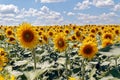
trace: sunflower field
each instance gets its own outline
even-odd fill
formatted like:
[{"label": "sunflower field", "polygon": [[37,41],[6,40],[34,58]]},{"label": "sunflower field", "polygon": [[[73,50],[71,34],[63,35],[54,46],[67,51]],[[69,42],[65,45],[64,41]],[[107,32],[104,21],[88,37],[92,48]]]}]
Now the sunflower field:
[{"label": "sunflower field", "polygon": [[25,22],[24,22],[16,26],[0,26],[0,80],[120,80],[120,25],[77,25],[73,24],[65,25],[43,26],[33,26],[32,24]]}]

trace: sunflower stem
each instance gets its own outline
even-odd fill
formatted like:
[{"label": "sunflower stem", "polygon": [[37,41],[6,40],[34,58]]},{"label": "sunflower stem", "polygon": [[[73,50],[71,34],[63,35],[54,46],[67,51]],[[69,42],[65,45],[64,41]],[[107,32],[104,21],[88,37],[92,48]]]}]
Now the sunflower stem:
[{"label": "sunflower stem", "polygon": [[36,69],[36,56],[34,48],[32,51],[34,63],[34,72]]},{"label": "sunflower stem", "polygon": [[85,72],[85,63],[84,65],[85,59],[83,59],[82,64],[82,80],[84,80]]},{"label": "sunflower stem", "polygon": [[117,58],[115,58],[115,62],[116,70],[118,68],[117,65]]},{"label": "sunflower stem", "polygon": [[68,62],[69,58],[67,52],[65,50],[66,63],[65,61],[66,72],[66,76],[67,80],[68,80]]}]

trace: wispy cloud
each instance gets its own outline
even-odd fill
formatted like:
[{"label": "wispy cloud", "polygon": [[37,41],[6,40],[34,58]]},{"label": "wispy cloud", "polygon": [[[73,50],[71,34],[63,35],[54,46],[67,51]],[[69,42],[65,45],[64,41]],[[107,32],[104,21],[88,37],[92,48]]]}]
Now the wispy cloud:
[{"label": "wispy cloud", "polygon": [[74,8],[74,10],[82,10],[90,8],[91,2],[89,0],[85,0],[81,3],[82,2],[78,2]]},{"label": "wispy cloud", "polygon": [[35,2],[48,3],[52,3],[63,2],[67,0],[65,0],[35,0]]}]

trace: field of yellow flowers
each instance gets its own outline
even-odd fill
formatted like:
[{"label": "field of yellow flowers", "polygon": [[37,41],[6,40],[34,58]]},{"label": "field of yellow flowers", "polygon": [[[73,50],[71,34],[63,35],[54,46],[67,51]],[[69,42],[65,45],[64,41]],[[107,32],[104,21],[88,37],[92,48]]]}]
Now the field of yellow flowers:
[{"label": "field of yellow flowers", "polygon": [[73,24],[65,25],[43,26],[33,26],[33,25],[29,23],[24,22],[18,26],[0,26],[0,80],[120,80],[120,25],[77,25]]}]

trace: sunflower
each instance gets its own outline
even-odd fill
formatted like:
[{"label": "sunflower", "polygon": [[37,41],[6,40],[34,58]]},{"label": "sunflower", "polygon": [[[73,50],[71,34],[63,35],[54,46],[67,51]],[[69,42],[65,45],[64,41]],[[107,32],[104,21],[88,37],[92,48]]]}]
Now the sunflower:
[{"label": "sunflower", "polygon": [[80,48],[78,54],[83,56],[85,58],[92,59],[98,51],[98,49],[96,43],[92,42],[85,42],[87,43],[83,43]]},{"label": "sunflower", "polygon": [[0,47],[0,56],[7,56],[7,54],[2,47],[1,49]]},{"label": "sunflower", "polygon": [[105,47],[113,44],[113,41],[109,39],[106,39],[102,40],[102,47],[105,48]]},{"label": "sunflower", "polygon": [[91,34],[90,32],[89,37],[95,38],[96,36],[96,34],[92,33]]},{"label": "sunflower", "polygon": [[8,61],[7,57],[5,56],[0,56],[0,72],[2,70],[5,65],[6,67],[6,65]]},{"label": "sunflower", "polygon": [[106,32],[107,33],[103,33],[102,38],[103,39],[108,39],[113,40],[114,39],[114,35],[112,33]]},{"label": "sunflower", "polygon": [[3,76],[1,74],[0,76],[0,80],[5,80]]},{"label": "sunflower", "polygon": [[80,40],[81,34],[79,30],[75,30],[75,35],[78,41]]},{"label": "sunflower", "polygon": [[39,37],[40,35],[41,37],[44,32],[41,30],[39,30],[38,33]]},{"label": "sunflower", "polygon": [[65,35],[68,35],[70,33],[70,29],[69,28],[65,28],[64,31]]},{"label": "sunflower", "polygon": [[43,36],[42,37],[45,44],[48,44],[48,40],[49,42],[47,35],[43,34]]},{"label": "sunflower", "polygon": [[0,80],[16,80],[15,76],[13,75],[8,74],[10,73],[6,73],[6,75],[2,74],[0,74]]},{"label": "sunflower", "polygon": [[77,80],[77,79],[73,77],[69,77],[69,79],[67,80]]},{"label": "sunflower", "polygon": [[54,48],[61,52],[65,50],[67,48],[66,39],[65,35],[63,33],[59,33],[56,35],[55,36],[53,39],[54,43]]},{"label": "sunflower", "polygon": [[53,37],[55,32],[53,31],[55,30],[49,30],[47,34],[48,34],[48,36],[52,38]]},{"label": "sunflower", "polygon": [[40,40],[39,38],[39,43],[37,44],[42,45],[44,44],[42,37]]},{"label": "sunflower", "polygon": [[115,35],[119,35],[120,33],[119,27],[118,29],[117,27],[114,31]]},{"label": "sunflower", "polygon": [[7,38],[9,39],[5,42],[7,42],[13,44],[17,43],[16,42],[16,40],[14,36],[11,36]]},{"label": "sunflower", "polygon": [[5,32],[7,37],[12,36],[14,33],[12,29],[11,28],[7,28],[6,32]]},{"label": "sunflower", "polygon": [[17,30],[16,34],[17,38],[20,43],[22,47],[31,49],[35,47],[37,45],[38,41],[38,35],[36,31],[31,25],[32,24],[24,23],[22,25],[21,24]]},{"label": "sunflower", "polygon": [[96,31],[93,27],[93,29],[91,29],[91,33],[96,33]]},{"label": "sunflower", "polygon": [[83,40],[83,43],[90,42],[96,42],[97,41],[96,38],[93,38],[89,36],[87,37]]}]

